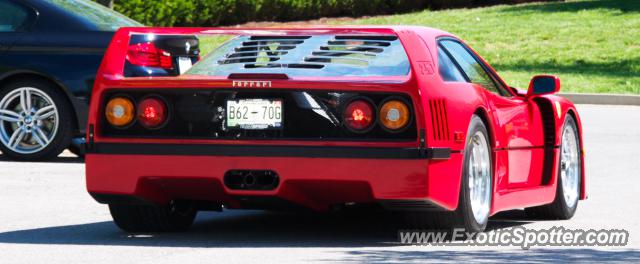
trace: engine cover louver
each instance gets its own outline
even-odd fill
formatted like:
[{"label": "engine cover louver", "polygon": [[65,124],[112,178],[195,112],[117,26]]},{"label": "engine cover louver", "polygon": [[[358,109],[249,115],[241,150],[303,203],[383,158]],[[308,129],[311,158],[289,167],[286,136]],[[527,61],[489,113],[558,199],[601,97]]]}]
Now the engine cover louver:
[{"label": "engine cover louver", "polygon": [[200,75],[226,75],[245,72],[256,73],[285,73],[289,75],[308,76],[398,76],[410,74],[410,64],[405,50],[397,36],[393,35],[331,35],[319,34],[317,35],[280,35],[241,35],[228,40],[207,54],[203,60],[214,62],[215,67],[194,66],[190,73]]},{"label": "engine cover louver", "polygon": [[243,41],[240,46],[234,48],[234,51],[218,62],[220,64],[244,64],[245,68],[278,68],[282,67],[297,68],[322,68],[322,65],[294,63],[284,65],[278,62],[282,56],[286,55],[310,38],[310,36],[251,36],[248,41]]},{"label": "engine cover louver", "polygon": [[446,102],[444,99],[430,99],[429,104],[431,114],[432,130],[433,130],[432,135],[433,140],[441,141],[450,139],[450,134],[448,120]]},{"label": "engine cover louver", "polygon": [[397,40],[397,37],[393,36],[337,36],[330,40],[324,45],[320,46],[318,50],[313,51],[311,55],[304,58],[304,62],[321,63],[325,64],[330,63],[345,64],[355,66],[361,66],[365,67],[369,65],[369,61],[374,58],[379,54],[383,52],[385,48],[391,46],[391,42]]}]

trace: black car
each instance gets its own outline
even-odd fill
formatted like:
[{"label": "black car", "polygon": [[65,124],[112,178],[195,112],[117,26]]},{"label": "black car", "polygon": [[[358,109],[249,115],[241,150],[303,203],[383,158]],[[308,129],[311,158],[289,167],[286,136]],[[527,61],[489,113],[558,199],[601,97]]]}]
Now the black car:
[{"label": "black car", "polygon": [[[97,70],[114,33],[121,26],[141,26],[141,24],[105,7],[88,0],[0,0],[0,151],[8,157],[19,160],[41,160],[54,157],[67,148],[76,153],[80,151],[79,144],[84,134],[90,95]],[[199,58],[197,37],[187,37],[143,35],[130,44],[130,51],[136,59],[126,60],[127,76],[156,76],[177,75],[182,71],[178,69],[178,60],[187,58],[195,63]]]}]

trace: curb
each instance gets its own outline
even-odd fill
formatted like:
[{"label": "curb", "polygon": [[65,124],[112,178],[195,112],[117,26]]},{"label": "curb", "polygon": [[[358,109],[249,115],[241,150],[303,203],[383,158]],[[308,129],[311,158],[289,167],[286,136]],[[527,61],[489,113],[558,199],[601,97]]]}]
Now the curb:
[{"label": "curb", "polygon": [[557,95],[564,97],[569,100],[576,104],[586,104],[609,105],[631,105],[640,106],[640,95],[631,95],[609,94],[600,94],[578,93],[560,93]]}]

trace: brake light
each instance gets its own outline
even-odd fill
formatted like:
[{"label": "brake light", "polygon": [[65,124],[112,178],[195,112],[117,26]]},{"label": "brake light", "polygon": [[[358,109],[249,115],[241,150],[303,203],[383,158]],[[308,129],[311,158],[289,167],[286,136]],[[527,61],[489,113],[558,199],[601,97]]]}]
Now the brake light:
[{"label": "brake light", "polygon": [[152,128],[157,128],[164,124],[167,119],[167,108],[165,103],[160,99],[151,97],[143,100],[139,103],[137,108],[138,112],[137,116],[139,121],[144,127],[154,129]]},{"label": "brake light", "polygon": [[139,66],[154,67],[160,67],[166,69],[173,69],[173,60],[170,53],[159,48],[152,42],[144,42],[135,44],[129,46],[127,53],[126,58],[131,64]]},{"label": "brake light", "polygon": [[364,100],[354,100],[347,105],[343,114],[343,119],[346,126],[351,130],[355,132],[363,132],[372,127],[374,119],[373,114],[373,108],[370,103]]}]

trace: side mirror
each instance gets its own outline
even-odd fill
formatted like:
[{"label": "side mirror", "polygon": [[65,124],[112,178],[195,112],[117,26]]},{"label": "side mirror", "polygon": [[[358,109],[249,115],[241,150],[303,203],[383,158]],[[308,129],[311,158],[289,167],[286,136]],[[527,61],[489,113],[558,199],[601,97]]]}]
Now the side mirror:
[{"label": "side mirror", "polygon": [[536,75],[531,79],[527,93],[527,97],[538,96],[536,95],[552,94],[558,92],[560,89],[560,80],[557,76],[551,75]]}]

